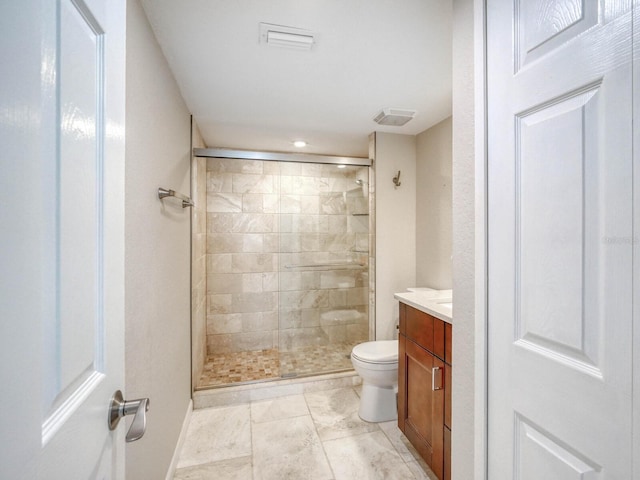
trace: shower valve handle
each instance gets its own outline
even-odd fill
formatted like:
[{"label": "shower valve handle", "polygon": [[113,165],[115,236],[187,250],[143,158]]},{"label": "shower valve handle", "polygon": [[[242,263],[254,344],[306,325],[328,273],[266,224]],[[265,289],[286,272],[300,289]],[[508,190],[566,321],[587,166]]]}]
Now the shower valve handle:
[{"label": "shower valve handle", "polygon": [[117,390],[112,398],[109,410],[109,429],[114,430],[117,426],[121,417],[128,415],[135,414],[133,421],[126,435],[126,442],[132,442],[138,440],[144,435],[146,428],[146,413],[149,408],[149,398],[145,398],[128,401],[125,401],[121,391]]}]

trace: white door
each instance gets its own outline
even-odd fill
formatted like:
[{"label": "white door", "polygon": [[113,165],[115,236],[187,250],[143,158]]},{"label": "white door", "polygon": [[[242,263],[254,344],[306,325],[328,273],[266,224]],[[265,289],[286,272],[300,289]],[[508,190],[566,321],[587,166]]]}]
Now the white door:
[{"label": "white door", "polygon": [[2,316],[0,342],[3,398],[0,404],[0,479],[58,479],[123,478],[124,424],[112,433],[107,426],[107,411],[114,391],[123,387],[124,235],[124,78],[125,2],[121,0],[27,0],[0,2],[0,142],[2,159],[0,221],[3,231],[0,242]]},{"label": "white door", "polygon": [[489,438],[488,477],[492,480],[512,479],[579,480],[631,479],[632,475],[632,393],[633,285],[640,277],[633,267],[633,219],[634,209],[632,141],[632,5],[630,0],[489,0],[487,4],[488,114],[488,224]]}]

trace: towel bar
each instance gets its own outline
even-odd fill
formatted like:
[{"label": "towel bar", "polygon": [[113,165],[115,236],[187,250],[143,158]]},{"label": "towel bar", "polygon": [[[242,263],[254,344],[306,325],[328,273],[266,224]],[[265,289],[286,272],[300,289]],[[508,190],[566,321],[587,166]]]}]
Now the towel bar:
[{"label": "towel bar", "polygon": [[193,207],[194,204],[190,197],[186,196],[175,191],[171,189],[158,188],[158,196],[161,200],[167,197],[174,197],[181,200],[183,208],[189,207]]}]

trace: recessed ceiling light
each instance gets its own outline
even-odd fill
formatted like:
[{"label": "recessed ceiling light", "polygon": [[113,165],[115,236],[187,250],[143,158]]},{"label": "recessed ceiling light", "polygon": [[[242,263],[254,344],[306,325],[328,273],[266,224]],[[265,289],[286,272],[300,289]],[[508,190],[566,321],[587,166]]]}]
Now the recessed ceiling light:
[{"label": "recessed ceiling light", "polygon": [[346,168],[346,165],[342,164],[340,164],[336,166],[338,167],[336,168],[342,169]]},{"label": "recessed ceiling light", "polygon": [[300,140],[298,140],[293,142],[293,145],[298,148],[303,148],[307,146],[307,145],[306,141]]}]

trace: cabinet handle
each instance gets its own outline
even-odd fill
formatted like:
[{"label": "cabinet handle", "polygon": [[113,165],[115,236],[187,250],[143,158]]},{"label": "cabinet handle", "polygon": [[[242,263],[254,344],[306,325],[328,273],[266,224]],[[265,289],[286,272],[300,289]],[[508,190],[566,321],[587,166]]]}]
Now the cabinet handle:
[{"label": "cabinet handle", "polygon": [[[439,390],[443,388],[442,381],[442,368],[440,367],[433,367],[432,370],[432,390],[434,391]],[[438,382],[436,382],[436,375],[438,378]],[[439,372],[438,376],[437,372]]]}]

